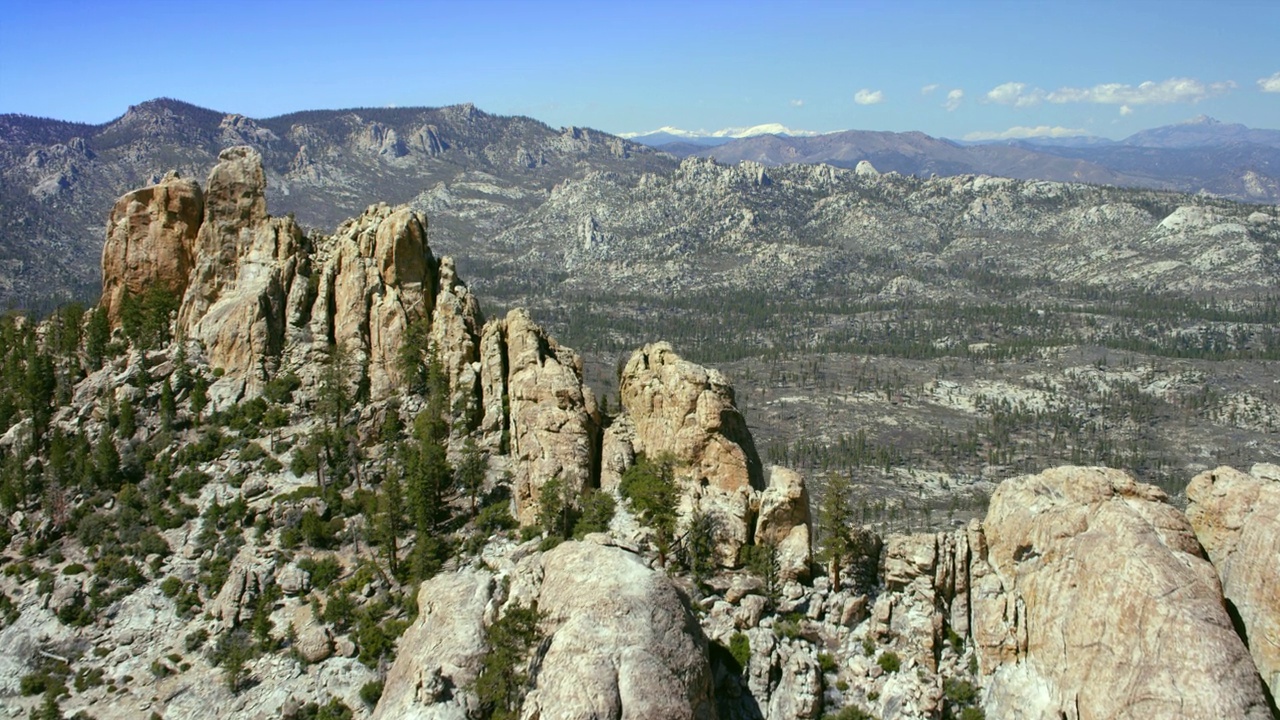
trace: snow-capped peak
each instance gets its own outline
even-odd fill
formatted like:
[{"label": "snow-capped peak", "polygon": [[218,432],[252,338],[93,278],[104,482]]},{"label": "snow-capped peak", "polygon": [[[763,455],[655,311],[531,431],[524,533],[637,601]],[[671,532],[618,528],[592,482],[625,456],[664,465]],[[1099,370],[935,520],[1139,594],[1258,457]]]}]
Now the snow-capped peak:
[{"label": "snow-capped peak", "polygon": [[764,135],[786,135],[796,137],[810,137],[822,134],[814,131],[791,129],[779,123],[769,123],[748,127],[731,127],[713,131],[700,130],[694,131],[685,130],[672,126],[665,126],[655,130],[643,132],[619,133],[620,137],[628,139],[640,138],[662,134],[688,139],[709,138],[743,138]]}]

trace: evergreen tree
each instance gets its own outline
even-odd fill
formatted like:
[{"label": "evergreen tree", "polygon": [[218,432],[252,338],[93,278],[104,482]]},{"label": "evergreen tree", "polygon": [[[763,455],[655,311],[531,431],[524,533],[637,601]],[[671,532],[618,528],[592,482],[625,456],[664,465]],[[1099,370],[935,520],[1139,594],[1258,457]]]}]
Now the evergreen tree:
[{"label": "evergreen tree", "polygon": [[851,533],[853,521],[853,511],[850,499],[852,488],[851,480],[841,473],[831,473],[819,512],[819,535],[823,546],[821,555],[828,562],[828,573],[832,583],[833,591],[838,592],[841,588],[841,570],[850,558],[853,548]]}]

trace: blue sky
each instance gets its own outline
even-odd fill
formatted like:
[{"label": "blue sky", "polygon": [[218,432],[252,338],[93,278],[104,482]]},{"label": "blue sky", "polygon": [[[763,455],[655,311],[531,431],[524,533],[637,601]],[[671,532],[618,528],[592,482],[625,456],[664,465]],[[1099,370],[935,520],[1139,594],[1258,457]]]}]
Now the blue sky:
[{"label": "blue sky", "polygon": [[553,2],[481,0],[470,2],[342,2],[287,0],[180,2],[0,0],[0,113],[16,112],[90,122],[110,121],[138,102],[165,95],[226,112],[265,117],[301,109],[470,103],[492,113],[529,115],[555,126],[582,125],[620,133],[669,126],[710,130],[775,122],[805,130],[915,130],[951,138],[1083,131],[1114,138],[1202,114],[1255,127],[1280,127],[1280,1],[1158,2]]}]

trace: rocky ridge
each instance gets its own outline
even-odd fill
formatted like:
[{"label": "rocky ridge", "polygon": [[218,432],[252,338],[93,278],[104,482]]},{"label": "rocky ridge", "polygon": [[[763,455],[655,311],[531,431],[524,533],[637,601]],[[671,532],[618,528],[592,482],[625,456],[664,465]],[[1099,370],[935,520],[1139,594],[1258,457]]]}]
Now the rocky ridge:
[{"label": "rocky ridge", "polygon": [[[0,633],[7,648],[0,676],[35,683],[49,654],[76,669],[76,692],[46,696],[104,719],[155,710],[167,717],[198,717],[214,705],[237,717],[299,713],[301,704],[337,698],[363,716],[473,717],[491,711],[478,687],[499,641],[492,631],[521,608],[534,610],[539,639],[519,653],[508,677],[527,675],[520,718],[556,716],[811,719],[845,707],[863,707],[884,718],[942,717],[981,707],[991,717],[1122,717],[1165,710],[1195,717],[1265,718],[1274,711],[1264,684],[1274,673],[1264,646],[1274,627],[1267,568],[1235,559],[1275,545],[1264,511],[1275,471],[1265,466],[1242,478],[1225,468],[1193,482],[1190,522],[1160,491],[1115,470],[1067,467],[1005,481],[985,519],[953,532],[885,537],[883,552],[858,561],[875,569],[838,589],[809,563],[813,521],[805,479],[788,469],[764,468],[725,376],[680,358],[665,342],[643,346],[620,368],[620,408],[609,414],[584,384],[582,360],[517,309],[487,323],[449,258],[435,258],[426,242],[426,221],[410,209],[374,206],[330,236],[302,233],[290,219],[266,215],[264,174],[253,149],[232,148],[206,182],[199,228],[173,222],[163,204],[129,200],[103,253],[104,286],[122,289],[102,306],[108,327],[125,324],[118,304],[144,286],[182,293],[171,319],[177,342],[158,348],[133,347],[81,372],[66,403],[42,421],[68,436],[85,430],[97,445],[94,475],[147,451],[176,460],[213,438],[189,468],[208,477],[187,495],[196,505],[139,547],[157,549],[130,573],[82,527],[64,539],[56,535],[60,498],[108,513],[118,525],[142,524],[138,505],[194,480],[174,471],[78,496],[47,493],[10,514],[6,550],[54,543],[60,552],[43,574],[6,556],[5,597],[17,597]],[[389,484],[388,419],[429,405],[397,361],[406,349],[434,356],[452,423],[443,440],[460,463],[469,444],[489,449],[482,489],[530,533],[473,528],[473,550],[453,556],[416,590],[416,615],[392,609],[402,590],[394,568],[398,542],[425,543],[425,528],[381,537],[375,510],[360,511],[359,494]],[[677,572],[617,488],[641,456],[672,463],[678,528],[702,512],[716,517],[715,569],[702,578]],[[571,501],[607,492],[619,508],[606,527],[550,548],[543,493],[556,480]],[[309,440],[347,423],[358,446],[346,490],[305,460]],[[335,422],[322,418],[334,366],[344,353],[351,359],[346,381],[361,399]],[[275,649],[239,665],[255,682],[231,682],[233,641],[251,632]],[[179,376],[209,368],[212,413],[205,418]],[[5,432],[6,465],[39,429],[35,414]],[[192,262],[156,267],[136,258],[188,245]],[[13,681],[0,687],[0,699],[19,713],[35,704]],[[284,414],[264,437],[244,417],[255,407]],[[775,542],[777,558],[752,566],[745,549]],[[178,388],[181,412],[165,411],[161,384]],[[392,662],[380,633],[403,630]],[[293,373],[297,386],[283,394],[276,380]],[[123,406],[143,410],[124,431]],[[363,688],[380,680],[379,697],[369,702]],[[738,182],[762,183],[765,177],[744,171]],[[1230,606],[1248,631],[1237,635]],[[1264,508],[1256,522],[1243,511]]]}]

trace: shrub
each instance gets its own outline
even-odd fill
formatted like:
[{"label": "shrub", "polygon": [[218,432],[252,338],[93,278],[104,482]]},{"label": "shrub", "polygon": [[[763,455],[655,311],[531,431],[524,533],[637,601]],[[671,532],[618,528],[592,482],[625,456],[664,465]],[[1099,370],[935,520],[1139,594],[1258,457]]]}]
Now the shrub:
[{"label": "shrub", "polygon": [[475,689],[483,712],[494,720],[510,720],[518,717],[527,689],[528,677],[525,668],[529,651],[541,640],[541,634],[537,627],[541,617],[536,608],[515,606],[485,630],[487,649],[482,664],[481,671],[476,680]]},{"label": "shrub", "polygon": [[312,587],[318,590],[323,591],[327,589],[331,583],[341,575],[341,564],[332,556],[326,556],[318,560],[313,558],[304,558],[298,561],[298,567],[309,574]]},{"label": "shrub", "polygon": [[380,680],[376,680],[365,683],[360,689],[359,694],[362,701],[371,708],[375,706],[383,693],[384,686],[384,682]]},{"label": "shrub", "polygon": [[895,673],[901,668],[901,661],[898,655],[891,651],[886,651],[877,658],[877,663],[881,669],[888,673]]},{"label": "shrub", "polygon": [[824,674],[828,674],[836,672],[838,669],[838,665],[835,659],[831,654],[823,652],[818,654],[818,660],[820,671]]},{"label": "shrub", "polygon": [[610,523],[616,511],[616,504],[610,493],[589,489],[582,495],[580,515],[573,528],[573,537],[580,539],[589,533],[602,532],[607,532]]},{"label": "shrub", "polygon": [[620,494],[628,501],[632,508],[649,525],[660,531],[665,531],[669,534],[674,530],[677,495],[671,462],[652,462],[642,455],[637,455],[636,463],[623,474],[619,487]]},{"label": "shrub", "polygon": [[945,697],[950,701],[959,705],[971,705],[977,700],[977,690],[975,686],[967,680],[948,678],[944,680],[943,688]]},{"label": "shrub", "polygon": [[740,668],[745,669],[749,663],[751,652],[749,637],[745,634],[740,632],[735,632],[730,639],[729,650],[731,655],[738,664]]},{"label": "shrub", "polygon": [[183,584],[181,580],[174,576],[170,576],[160,583],[160,591],[168,598],[174,598],[183,589]]},{"label": "shrub", "polygon": [[76,562],[78,563],[71,563],[63,567],[62,572],[63,575],[77,575],[85,572],[86,568],[83,564]]}]

